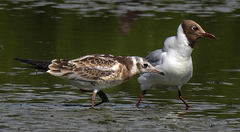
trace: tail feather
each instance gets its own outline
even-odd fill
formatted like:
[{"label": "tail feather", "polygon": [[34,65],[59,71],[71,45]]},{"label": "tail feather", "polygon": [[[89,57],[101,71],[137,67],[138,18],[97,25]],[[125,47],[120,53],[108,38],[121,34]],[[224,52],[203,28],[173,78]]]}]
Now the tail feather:
[{"label": "tail feather", "polygon": [[29,64],[36,66],[36,68],[41,68],[42,69],[49,70],[48,66],[52,63],[49,61],[39,60],[27,59],[17,58],[13,58],[16,60]]}]

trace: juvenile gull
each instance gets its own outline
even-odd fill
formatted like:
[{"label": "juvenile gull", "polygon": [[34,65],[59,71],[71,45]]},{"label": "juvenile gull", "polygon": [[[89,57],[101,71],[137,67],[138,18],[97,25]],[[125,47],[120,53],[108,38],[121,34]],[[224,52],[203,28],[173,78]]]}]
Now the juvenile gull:
[{"label": "juvenile gull", "polygon": [[77,86],[81,89],[85,91],[93,91],[92,100],[92,108],[94,108],[94,103],[95,97],[98,91],[102,89],[107,88],[113,87],[122,83],[128,80],[133,76],[138,74],[151,72],[164,75],[161,71],[157,70],[145,59],[140,57],[134,56],[116,56],[108,54],[95,54],[93,55],[88,55],[72,60],[58,59],[52,60],[52,63],[48,67],[50,68],[47,72],[55,76],[63,78],[68,80]]},{"label": "juvenile gull", "polygon": [[179,26],[177,32],[177,36],[173,36],[166,39],[164,43],[164,48],[156,50],[150,53],[146,58],[155,68],[159,70],[164,72],[165,76],[160,76],[156,74],[146,73],[143,74],[137,79],[141,86],[142,94],[137,104],[138,108],[141,100],[146,93],[146,90],[151,87],[158,88],[167,88],[169,87],[178,89],[178,95],[180,100],[182,100],[186,107],[190,107],[181,96],[181,86],[187,83],[192,76],[193,70],[191,54],[193,50],[196,40],[202,37],[207,37],[215,39],[215,36],[209,33],[207,33],[202,29],[200,25],[195,22],[191,20],[184,20]]},{"label": "juvenile gull", "polygon": [[87,55],[74,60],[56,59],[51,61],[27,59],[17,58],[13,58],[16,60],[36,66],[34,68],[46,71],[51,74],[62,78],[70,81],[74,85],[80,88],[81,91],[93,91],[92,102],[92,108],[94,108],[94,100],[97,93],[102,100],[103,101],[95,105],[95,106],[108,101],[108,99],[104,92],[100,90],[102,89],[112,87],[113,87],[126,81],[135,75],[148,72],[151,72],[164,75],[163,73],[157,70],[145,59],[141,57],[133,56],[116,56],[108,54],[96,54],[92,55]]}]

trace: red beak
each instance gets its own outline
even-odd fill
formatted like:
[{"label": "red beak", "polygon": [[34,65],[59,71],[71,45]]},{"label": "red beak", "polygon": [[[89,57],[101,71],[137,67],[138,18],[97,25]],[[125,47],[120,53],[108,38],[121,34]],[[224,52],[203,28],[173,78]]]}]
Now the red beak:
[{"label": "red beak", "polygon": [[206,33],[201,34],[205,37],[207,37],[215,39],[217,38],[213,35],[214,34]]}]

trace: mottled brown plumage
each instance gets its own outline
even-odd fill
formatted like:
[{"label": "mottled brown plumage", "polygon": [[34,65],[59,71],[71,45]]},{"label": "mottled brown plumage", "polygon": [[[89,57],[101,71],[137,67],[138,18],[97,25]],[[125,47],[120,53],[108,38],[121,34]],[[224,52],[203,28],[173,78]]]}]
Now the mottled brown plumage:
[{"label": "mottled brown plumage", "polygon": [[69,80],[76,85],[81,89],[86,90],[91,90],[94,92],[92,98],[92,107],[94,107],[94,101],[96,93],[101,89],[106,88],[113,87],[126,81],[135,75],[142,73],[150,72],[154,72],[160,74],[164,74],[157,70],[149,63],[144,58],[132,56],[115,56],[108,54],[95,54],[93,55],[89,55],[85,56],[72,60],[56,59],[51,62],[53,63],[49,65],[49,73],[56,76]]}]

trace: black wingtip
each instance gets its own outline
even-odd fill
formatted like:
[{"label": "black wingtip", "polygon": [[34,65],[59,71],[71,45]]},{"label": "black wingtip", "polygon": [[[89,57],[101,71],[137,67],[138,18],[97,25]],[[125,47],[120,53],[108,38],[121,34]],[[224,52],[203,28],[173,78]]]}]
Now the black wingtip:
[{"label": "black wingtip", "polygon": [[48,70],[48,66],[52,63],[50,61],[38,60],[28,59],[16,58],[12,58],[15,60],[23,62],[29,64],[36,66],[36,68],[40,68]]},{"label": "black wingtip", "polygon": [[12,58],[15,60],[20,61],[26,63],[28,63],[29,60],[28,59],[16,58]]}]

